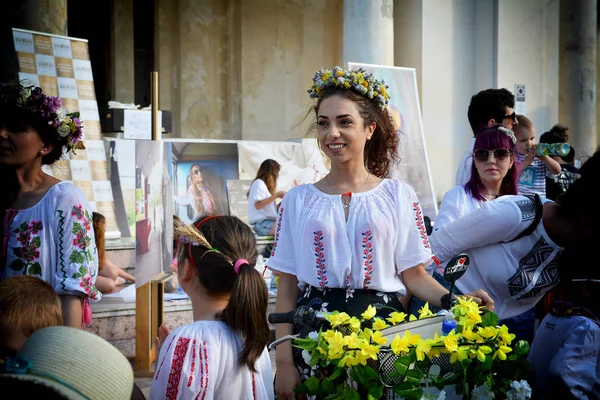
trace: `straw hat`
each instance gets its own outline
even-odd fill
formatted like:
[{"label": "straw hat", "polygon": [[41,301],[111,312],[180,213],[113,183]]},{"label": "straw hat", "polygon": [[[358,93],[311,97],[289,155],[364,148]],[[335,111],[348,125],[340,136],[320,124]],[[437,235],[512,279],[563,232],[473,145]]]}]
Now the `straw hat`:
[{"label": "straw hat", "polygon": [[117,349],[99,336],[79,329],[62,326],[53,326],[38,330],[29,337],[17,354],[17,358],[0,361],[0,370],[5,370],[0,375],[0,386],[3,391],[23,395],[23,391],[34,393],[47,393],[48,398],[62,398],[72,400],[92,399],[97,400],[130,400],[134,381],[132,367],[124,355]]}]

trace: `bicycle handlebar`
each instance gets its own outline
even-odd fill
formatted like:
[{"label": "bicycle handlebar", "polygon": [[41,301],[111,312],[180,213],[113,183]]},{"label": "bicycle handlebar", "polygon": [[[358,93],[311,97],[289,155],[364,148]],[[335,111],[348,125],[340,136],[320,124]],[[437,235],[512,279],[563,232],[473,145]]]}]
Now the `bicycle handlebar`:
[{"label": "bicycle handlebar", "polygon": [[292,324],[296,326],[307,325],[314,325],[316,322],[324,320],[324,316],[322,312],[316,311],[308,306],[301,306],[286,313],[270,313],[268,316],[268,321],[273,324],[286,323]]}]

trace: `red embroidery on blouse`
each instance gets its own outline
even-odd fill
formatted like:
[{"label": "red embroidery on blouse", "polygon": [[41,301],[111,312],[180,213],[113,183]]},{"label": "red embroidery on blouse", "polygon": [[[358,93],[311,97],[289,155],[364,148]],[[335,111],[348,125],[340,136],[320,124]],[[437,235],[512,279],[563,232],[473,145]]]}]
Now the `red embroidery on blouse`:
[{"label": "red embroidery on blouse", "polygon": [[165,356],[161,362],[161,363],[156,374],[155,379],[156,380],[158,379],[160,372],[164,363],[167,358],[166,354],[168,354],[170,348],[174,341],[175,340],[171,340],[164,354],[165,354]]},{"label": "red embroidery on blouse", "polygon": [[363,289],[368,289],[370,284],[373,270],[372,264],[373,260],[372,255],[373,248],[372,247],[372,235],[370,230],[365,231],[367,232],[362,233],[363,239],[362,238],[363,258],[363,266],[364,274]]},{"label": "red embroidery on blouse", "polygon": [[208,387],[209,381],[209,372],[207,344],[206,342],[203,342],[204,360],[205,375],[204,373],[205,382],[204,386],[205,390],[203,395],[202,398],[204,400],[206,396],[206,391]]},{"label": "red embroidery on blouse", "polygon": [[195,369],[196,359],[196,341],[195,338],[192,344],[192,359],[190,371],[190,375],[189,377],[187,387],[191,387],[193,380],[193,374]]},{"label": "red embroidery on blouse", "polygon": [[430,247],[429,241],[425,225],[422,214],[422,211],[418,202],[413,202],[413,209],[415,213],[415,218],[416,224],[421,236],[424,247],[429,249]]},{"label": "red embroidery on blouse", "polygon": [[326,270],[324,249],[323,240],[323,234],[321,230],[314,232],[314,241],[316,261],[317,274],[320,288],[327,288],[328,280],[327,281]]},{"label": "red embroidery on blouse", "polygon": [[277,226],[275,236],[275,240],[273,246],[272,252],[271,253],[271,257],[275,256],[275,253],[280,235],[280,231],[282,226],[282,221],[284,209],[284,207],[280,207],[279,214],[277,221]]},{"label": "red embroidery on blouse", "polygon": [[168,400],[176,400],[178,397],[178,392],[180,384],[182,369],[186,354],[188,350],[190,339],[181,337],[177,339],[177,343],[173,352],[171,368],[168,380],[165,398]]}]

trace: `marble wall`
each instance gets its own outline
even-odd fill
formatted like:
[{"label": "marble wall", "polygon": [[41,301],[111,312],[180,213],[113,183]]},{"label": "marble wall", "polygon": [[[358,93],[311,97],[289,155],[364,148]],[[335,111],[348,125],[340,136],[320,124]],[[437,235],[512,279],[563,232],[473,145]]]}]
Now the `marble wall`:
[{"label": "marble wall", "polygon": [[514,92],[514,84],[526,84],[526,115],[532,122],[536,128],[537,138],[559,121],[558,109],[559,101],[559,0],[531,0],[527,1],[513,0],[504,0],[499,2],[498,13],[498,37],[497,41],[498,63],[498,87],[505,87]]},{"label": "marble wall", "polygon": [[157,64],[159,68],[160,108],[172,110],[174,118],[173,137],[195,138],[267,140],[280,140],[302,136],[305,128],[298,126],[310,105],[306,90],[316,69],[341,64],[342,0],[184,0],[174,3],[167,0],[157,0]]}]

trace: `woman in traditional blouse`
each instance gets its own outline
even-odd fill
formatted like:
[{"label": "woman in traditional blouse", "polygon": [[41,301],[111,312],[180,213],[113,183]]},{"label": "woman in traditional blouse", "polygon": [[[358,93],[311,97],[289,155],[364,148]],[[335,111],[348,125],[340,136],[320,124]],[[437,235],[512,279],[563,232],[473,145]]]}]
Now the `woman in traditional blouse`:
[{"label": "woman in traditional blouse", "polygon": [[[337,67],[332,70],[321,70],[315,75],[309,94],[318,101],[314,107],[319,145],[331,162],[331,172],[316,184],[300,185],[287,192],[280,206],[275,231],[275,242],[268,266],[279,274],[276,312],[289,311],[300,305],[307,305],[317,310],[344,311],[353,316],[359,316],[370,304],[378,308],[379,315],[388,317],[391,307],[399,311],[404,310],[397,296],[405,293],[407,288],[418,297],[439,306],[441,297],[448,292],[425,271],[424,266],[433,261],[421,208],[414,190],[408,184],[386,178],[392,163],[397,160],[398,138],[387,111],[389,97],[384,84],[362,70],[346,71]],[[295,397],[293,390],[310,373],[299,351],[292,352],[291,343],[279,344],[276,351],[277,370],[275,388],[278,399],[291,399]],[[284,323],[276,327],[277,338],[291,333],[292,327]],[[491,299],[481,291],[476,294],[492,307]]]},{"label": "woman in traditional blouse", "polygon": [[0,84],[0,186],[4,190],[0,200],[0,226],[2,240],[0,250],[0,279],[15,275],[30,275],[38,277],[51,284],[60,297],[65,325],[79,327],[91,323],[90,300],[98,301],[101,296],[95,285],[98,268],[98,261],[92,225],[92,211],[83,193],[70,182],[62,182],[42,171],[42,165],[52,165],[64,154],[83,148],[81,123],[77,114],[68,114],[64,108],[60,98],[45,95],[39,87],[26,87],[10,84]]}]

